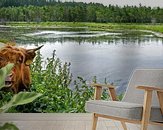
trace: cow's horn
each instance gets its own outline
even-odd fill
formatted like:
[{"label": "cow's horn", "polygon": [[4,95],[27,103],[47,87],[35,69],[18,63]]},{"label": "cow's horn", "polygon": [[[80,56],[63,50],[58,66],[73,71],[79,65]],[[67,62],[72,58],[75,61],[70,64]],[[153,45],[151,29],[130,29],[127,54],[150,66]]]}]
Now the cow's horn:
[{"label": "cow's horn", "polygon": [[34,52],[42,48],[44,45],[41,46],[33,49],[28,49],[27,52]]}]

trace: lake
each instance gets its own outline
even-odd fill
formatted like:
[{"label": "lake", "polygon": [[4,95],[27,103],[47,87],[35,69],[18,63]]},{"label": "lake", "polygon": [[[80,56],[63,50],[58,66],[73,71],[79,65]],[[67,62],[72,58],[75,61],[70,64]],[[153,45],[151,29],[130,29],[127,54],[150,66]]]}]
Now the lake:
[{"label": "lake", "polygon": [[[23,39],[18,39],[17,42],[19,45],[24,46],[28,48],[32,48],[39,45],[43,45],[45,46],[41,49],[41,53],[44,58],[51,57],[53,50],[56,50],[56,54],[58,58],[59,58],[64,62],[71,62],[71,71],[75,80],[78,75],[82,77],[90,82],[95,75],[99,83],[104,83],[106,77],[106,81],[113,83],[116,85],[118,92],[122,92],[125,91],[128,81],[134,69],[139,68],[163,68],[163,38],[156,38],[153,34],[149,33],[144,33],[137,31],[122,31],[122,30],[114,32],[87,31],[59,31],[41,30],[37,30],[29,33],[22,34],[29,40]],[[32,39],[37,39],[35,41]]]}]

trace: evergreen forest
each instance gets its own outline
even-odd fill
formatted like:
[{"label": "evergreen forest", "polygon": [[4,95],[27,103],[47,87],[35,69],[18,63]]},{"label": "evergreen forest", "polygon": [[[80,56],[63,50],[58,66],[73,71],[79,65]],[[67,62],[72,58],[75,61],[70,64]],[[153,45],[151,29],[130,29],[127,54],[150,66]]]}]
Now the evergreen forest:
[{"label": "evergreen forest", "polygon": [[55,22],[88,22],[109,23],[163,23],[163,8],[157,7],[154,8],[150,7],[142,6],[141,4],[138,6],[127,6],[127,5],[122,7],[113,5],[109,5],[105,6],[103,4],[95,3],[71,2],[64,2],[53,0],[1,0],[0,3],[0,22]]}]

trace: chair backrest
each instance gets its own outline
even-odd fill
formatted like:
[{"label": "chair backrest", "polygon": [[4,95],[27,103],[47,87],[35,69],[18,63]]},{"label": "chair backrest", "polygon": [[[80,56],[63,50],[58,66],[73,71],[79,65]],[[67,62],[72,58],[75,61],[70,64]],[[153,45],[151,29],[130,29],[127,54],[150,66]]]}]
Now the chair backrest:
[{"label": "chair backrest", "polygon": [[[121,100],[127,102],[143,104],[144,98],[144,91],[136,88],[136,87],[141,85],[148,86],[153,86],[161,88],[163,88],[163,69],[136,69],[131,77],[130,81],[129,82],[128,87],[125,94],[123,100]],[[152,106],[159,106],[158,99],[156,93],[156,91],[153,95],[152,104]]]}]

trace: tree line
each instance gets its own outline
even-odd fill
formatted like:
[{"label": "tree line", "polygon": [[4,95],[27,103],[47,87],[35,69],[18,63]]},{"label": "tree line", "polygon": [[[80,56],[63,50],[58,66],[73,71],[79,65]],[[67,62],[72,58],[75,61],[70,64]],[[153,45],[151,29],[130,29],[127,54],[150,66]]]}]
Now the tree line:
[{"label": "tree line", "polygon": [[56,21],[63,22],[100,22],[105,23],[109,22],[124,23],[163,23],[163,8],[157,7],[158,8],[153,8],[140,5],[138,6],[123,6],[123,7],[111,5],[105,6],[102,4],[97,3],[93,3],[73,2],[64,2],[52,0],[1,0],[0,5],[0,20],[1,22],[6,21],[15,21],[36,22]]},{"label": "tree line", "polygon": [[61,2],[58,0],[59,1],[53,0],[1,0],[0,5],[0,7],[5,7],[14,6],[18,7],[19,6],[25,6],[32,5],[37,6],[52,5],[58,2]]}]

